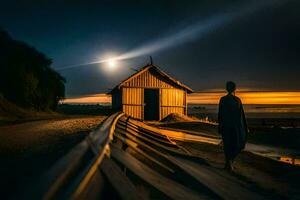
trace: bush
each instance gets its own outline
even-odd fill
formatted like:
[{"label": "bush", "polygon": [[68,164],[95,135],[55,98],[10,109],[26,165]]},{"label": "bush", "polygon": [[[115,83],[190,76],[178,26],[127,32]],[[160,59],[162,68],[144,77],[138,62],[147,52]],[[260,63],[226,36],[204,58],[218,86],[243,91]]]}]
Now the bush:
[{"label": "bush", "polygon": [[43,111],[56,109],[59,100],[64,98],[65,94],[65,79],[60,74],[53,70],[50,66],[52,62],[48,57],[34,48],[23,42],[12,39],[7,32],[0,28],[0,93],[8,100],[22,107]]}]

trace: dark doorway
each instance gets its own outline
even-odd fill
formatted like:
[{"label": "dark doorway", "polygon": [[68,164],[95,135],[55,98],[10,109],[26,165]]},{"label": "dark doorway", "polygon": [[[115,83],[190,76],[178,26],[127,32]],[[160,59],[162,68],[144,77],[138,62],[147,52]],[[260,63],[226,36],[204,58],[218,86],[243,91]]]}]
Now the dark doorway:
[{"label": "dark doorway", "polygon": [[159,120],[159,89],[144,89],[144,105],[145,103],[144,110],[144,120]]}]

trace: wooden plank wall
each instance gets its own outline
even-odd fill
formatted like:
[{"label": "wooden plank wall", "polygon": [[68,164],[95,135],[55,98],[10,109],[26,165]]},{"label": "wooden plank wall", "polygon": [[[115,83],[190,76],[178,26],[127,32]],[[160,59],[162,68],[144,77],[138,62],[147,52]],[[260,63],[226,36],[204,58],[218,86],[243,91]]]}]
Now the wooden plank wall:
[{"label": "wooden plank wall", "polygon": [[133,78],[125,83],[124,86],[131,87],[139,87],[156,88],[174,88],[174,87],[161,78],[155,75],[149,71],[145,71],[145,72],[136,77]]},{"label": "wooden plank wall", "polygon": [[186,95],[184,90],[175,88],[174,86],[170,84],[161,77],[158,76],[149,71],[145,71],[145,72],[136,77],[135,77],[124,83],[124,85],[122,88],[122,110],[127,114],[137,119],[144,120],[144,88],[160,88],[160,114],[159,118],[161,119],[165,117],[171,113],[175,113],[186,114]]},{"label": "wooden plank wall", "polygon": [[143,119],[143,112],[144,114],[143,105],[144,101],[143,97],[144,95],[143,88],[122,88],[122,105],[123,112],[137,119]]},{"label": "wooden plank wall", "polygon": [[172,89],[161,89],[161,96],[160,115],[160,119],[164,118],[165,117],[171,113],[176,113],[185,114],[185,91],[178,89],[174,89],[176,88]]}]

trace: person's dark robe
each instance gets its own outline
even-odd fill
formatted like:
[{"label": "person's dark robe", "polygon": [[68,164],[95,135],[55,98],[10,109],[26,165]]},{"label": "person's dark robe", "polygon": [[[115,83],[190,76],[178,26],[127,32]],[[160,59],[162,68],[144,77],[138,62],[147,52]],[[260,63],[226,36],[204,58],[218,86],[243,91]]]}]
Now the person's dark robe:
[{"label": "person's dark robe", "polygon": [[233,95],[229,94],[224,96],[220,99],[219,108],[218,118],[219,126],[219,134],[221,134],[223,140],[224,152],[227,159],[234,159],[245,147],[247,134],[248,130],[244,112],[242,103],[240,99]]}]

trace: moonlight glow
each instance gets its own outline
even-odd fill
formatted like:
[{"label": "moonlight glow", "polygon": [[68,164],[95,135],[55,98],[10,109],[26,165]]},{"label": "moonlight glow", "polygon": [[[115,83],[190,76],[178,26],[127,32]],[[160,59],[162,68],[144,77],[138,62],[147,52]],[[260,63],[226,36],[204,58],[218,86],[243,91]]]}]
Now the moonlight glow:
[{"label": "moonlight glow", "polygon": [[120,63],[116,60],[111,58],[107,59],[106,58],[105,62],[104,62],[100,65],[102,70],[104,71],[102,72],[108,73],[110,73],[108,74],[115,72],[118,68],[118,64]]},{"label": "moonlight glow", "polygon": [[116,61],[114,60],[109,60],[108,63],[109,67],[114,68],[116,65]]}]

